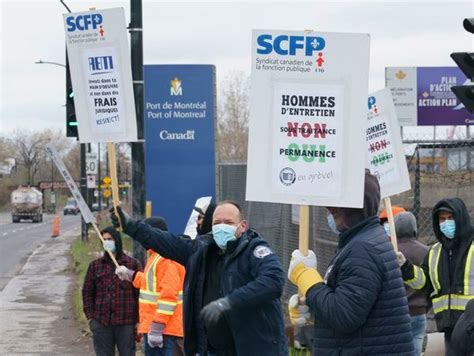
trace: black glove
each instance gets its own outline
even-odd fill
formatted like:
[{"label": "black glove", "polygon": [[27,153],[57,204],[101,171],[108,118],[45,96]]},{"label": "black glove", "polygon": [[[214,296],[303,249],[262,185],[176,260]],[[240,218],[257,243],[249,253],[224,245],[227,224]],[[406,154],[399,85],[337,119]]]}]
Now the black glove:
[{"label": "black glove", "polygon": [[[119,217],[118,218],[116,213],[115,215],[115,208],[113,207],[109,210],[112,223],[115,228],[120,228],[121,226],[124,230],[125,229],[127,225],[131,220],[130,216],[119,206],[117,208],[117,212]],[[120,217],[120,222],[119,220]]]},{"label": "black glove", "polygon": [[217,323],[224,315],[224,313],[230,310],[231,306],[228,298],[224,297],[216,300],[210,303],[203,308],[200,314],[201,318],[205,321],[206,324],[210,324]]}]

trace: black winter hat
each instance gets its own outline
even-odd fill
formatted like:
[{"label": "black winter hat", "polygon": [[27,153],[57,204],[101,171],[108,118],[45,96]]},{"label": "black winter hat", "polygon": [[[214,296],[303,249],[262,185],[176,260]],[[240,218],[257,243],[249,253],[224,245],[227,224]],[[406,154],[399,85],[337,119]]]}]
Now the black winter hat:
[{"label": "black winter hat", "polygon": [[157,228],[164,231],[168,231],[168,226],[166,221],[163,217],[159,216],[152,216],[154,217],[150,217],[144,220],[144,224],[145,223],[153,227],[153,228]]},{"label": "black winter hat", "polygon": [[350,228],[355,225],[369,217],[376,216],[378,213],[380,202],[381,195],[380,192],[380,186],[377,178],[373,175],[372,175],[368,169],[365,170],[364,195],[364,203],[363,208],[333,208],[334,210],[338,209],[346,227]]}]

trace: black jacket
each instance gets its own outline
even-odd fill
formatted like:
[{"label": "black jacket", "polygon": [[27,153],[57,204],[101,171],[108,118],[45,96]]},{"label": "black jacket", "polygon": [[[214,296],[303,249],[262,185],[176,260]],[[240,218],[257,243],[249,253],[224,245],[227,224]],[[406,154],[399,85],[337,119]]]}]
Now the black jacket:
[{"label": "black jacket", "polygon": [[[237,355],[250,356],[264,355],[275,356],[288,354],[283,317],[280,301],[285,279],[278,256],[271,252],[266,242],[254,231],[249,230],[237,240],[237,245],[231,254],[226,254],[221,277],[221,295],[229,298],[232,308],[226,317],[234,342]],[[204,283],[206,276],[206,262],[210,247],[216,245],[211,235],[201,236],[192,241],[177,238],[172,234],[152,227],[141,222],[132,222],[127,225],[125,232],[143,245],[146,249],[150,248],[166,258],[172,259],[186,267],[186,272],[183,291],[183,324],[185,339],[185,351],[187,355],[206,352],[207,347],[207,338],[203,322],[199,317],[203,304]]]},{"label": "black jacket", "polygon": [[325,283],[316,284],[307,293],[307,303],[315,313],[315,324],[314,355],[410,355],[414,354],[412,333],[406,295],[400,271],[393,248],[377,216],[373,216],[366,219],[340,234],[337,254],[330,263],[325,276]]},{"label": "black jacket", "polygon": [[[465,269],[468,252],[473,242],[473,233],[468,212],[464,203],[460,198],[443,199],[435,205],[432,212],[433,228],[436,238],[442,247],[438,267],[438,279],[440,283],[441,289],[437,295],[431,295],[432,299],[442,296],[453,294],[463,294],[464,291]],[[446,238],[440,230],[439,224],[438,211],[439,207],[446,207],[453,211],[456,227],[455,237],[451,240]],[[464,312],[450,307],[440,312],[434,314],[438,331],[442,332],[446,329],[453,329],[458,319]],[[421,266],[426,277],[426,282],[424,288],[430,294],[434,291],[432,283],[434,277],[430,275],[429,268],[429,254]],[[403,280],[409,280],[415,277],[412,263],[408,261],[402,266]]]}]

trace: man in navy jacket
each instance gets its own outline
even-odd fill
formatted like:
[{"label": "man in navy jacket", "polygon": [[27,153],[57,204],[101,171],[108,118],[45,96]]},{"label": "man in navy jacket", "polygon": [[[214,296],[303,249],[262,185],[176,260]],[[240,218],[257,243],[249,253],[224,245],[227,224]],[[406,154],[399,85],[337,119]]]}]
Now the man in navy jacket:
[{"label": "man in navy jacket", "polygon": [[[183,312],[184,346],[187,355],[255,355],[282,356],[288,353],[284,327],[284,321],[279,299],[284,285],[284,276],[279,258],[271,250],[266,242],[255,232],[248,229],[240,208],[235,202],[225,201],[218,204],[213,215],[212,234],[199,236],[194,240],[183,239],[138,221],[132,221],[121,209],[119,215],[125,233],[141,243],[144,248],[154,250],[164,257],[174,260],[186,267],[186,272],[183,291]],[[112,213],[114,225],[119,226],[118,218]]]},{"label": "man in navy jacket", "polygon": [[330,263],[323,281],[316,269],[316,260],[312,252],[307,256],[303,256],[298,250],[294,251],[288,274],[290,281],[298,286],[299,290],[306,296],[306,302],[315,315],[315,334],[313,351],[315,355],[414,355],[414,350],[410,319],[405,290],[397,260],[392,245],[388,239],[377,215],[380,198],[380,189],[377,179],[367,171],[365,178],[364,205],[363,209],[343,208],[328,208],[328,223],[332,230],[339,234],[339,242],[336,254]]}]

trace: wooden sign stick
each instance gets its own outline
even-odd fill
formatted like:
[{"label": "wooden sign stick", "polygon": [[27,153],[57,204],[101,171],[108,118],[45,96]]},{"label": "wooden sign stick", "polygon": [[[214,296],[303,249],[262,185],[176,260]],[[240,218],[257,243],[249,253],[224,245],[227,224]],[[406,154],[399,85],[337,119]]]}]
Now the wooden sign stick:
[{"label": "wooden sign stick", "polygon": [[[308,256],[309,236],[309,206],[305,205],[300,206],[299,229],[299,249],[303,256]],[[300,303],[304,302],[305,296],[299,291],[298,291]]]},{"label": "wooden sign stick", "polygon": [[112,142],[107,143],[107,147],[109,162],[109,168],[110,172],[109,172],[111,179],[111,186],[113,202],[114,210],[114,214],[117,216],[120,226],[118,230],[123,232],[123,228],[121,222],[117,209],[119,205],[118,181],[117,177],[116,160],[115,144]]},{"label": "wooden sign stick", "polygon": [[309,255],[308,254],[309,236],[309,206],[305,205],[301,205],[300,208],[299,234],[299,249],[301,253],[305,256]]},{"label": "wooden sign stick", "polygon": [[388,223],[389,221],[390,236],[393,247],[396,253],[398,251],[398,247],[397,240],[396,232],[392,208],[391,201],[390,197],[386,197],[385,199],[384,197],[384,202],[387,213]]}]

